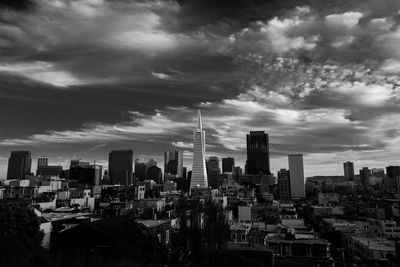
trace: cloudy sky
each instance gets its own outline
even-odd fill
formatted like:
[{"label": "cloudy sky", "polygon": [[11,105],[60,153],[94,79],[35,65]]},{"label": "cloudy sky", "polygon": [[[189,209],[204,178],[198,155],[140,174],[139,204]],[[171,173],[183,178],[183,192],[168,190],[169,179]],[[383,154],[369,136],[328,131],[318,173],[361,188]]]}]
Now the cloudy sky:
[{"label": "cloudy sky", "polygon": [[135,157],[156,158],[162,164],[163,151],[170,148],[185,150],[185,164],[191,169],[192,134],[198,109],[202,110],[203,124],[207,134],[207,156],[233,156],[240,166],[245,162],[245,135],[251,130],[265,130],[270,136],[271,163],[273,172],[287,167],[287,153],[300,151],[304,154],[306,175],[342,174],[342,161],[353,160],[356,166],[384,167],[390,164],[400,164],[400,49],[400,1],[396,0],[319,0],[157,0],[44,0],[2,1],[0,16],[0,177],[5,178],[8,158],[11,150],[31,150],[35,165],[37,156],[48,156],[51,164],[67,165],[71,158],[81,158],[106,164],[109,151],[113,149],[133,149]]}]

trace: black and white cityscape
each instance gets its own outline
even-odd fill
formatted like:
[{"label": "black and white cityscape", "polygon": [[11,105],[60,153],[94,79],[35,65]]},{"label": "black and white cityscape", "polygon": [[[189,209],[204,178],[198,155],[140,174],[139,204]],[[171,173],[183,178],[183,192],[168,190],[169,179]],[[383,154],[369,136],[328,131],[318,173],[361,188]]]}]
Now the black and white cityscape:
[{"label": "black and white cityscape", "polygon": [[0,267],[190,266],[341,267],[396,267],[400,263],[400,0],[8,0],[0,1]]}]

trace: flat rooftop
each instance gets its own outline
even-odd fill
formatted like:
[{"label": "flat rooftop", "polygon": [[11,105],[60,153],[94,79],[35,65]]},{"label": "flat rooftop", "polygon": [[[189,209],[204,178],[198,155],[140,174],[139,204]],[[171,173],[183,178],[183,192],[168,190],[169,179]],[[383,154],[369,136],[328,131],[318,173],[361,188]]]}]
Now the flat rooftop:
[{"label": "flat rooftop", "polygon": [[166,223],[171,222],[167,219],[163,219],[165,220],[137,220],[137,222],[142,224],[146,226],[148,228],[152,228],[157,226],[162,225]]}]

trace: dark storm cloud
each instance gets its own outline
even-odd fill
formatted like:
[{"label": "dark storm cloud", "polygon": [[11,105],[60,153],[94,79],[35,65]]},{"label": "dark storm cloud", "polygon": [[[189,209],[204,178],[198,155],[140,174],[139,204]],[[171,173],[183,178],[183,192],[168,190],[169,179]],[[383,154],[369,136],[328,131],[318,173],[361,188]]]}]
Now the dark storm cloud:
[{"label": "dark storm cloud", "polygon": [[322,163],[329,172],[333,164],[349,159],[368,163],[373,152],[379,153],[379,163],[399,156],[395,149],[400,143],[396,135],[400,100],[400,59],[399,2],[394,0],[374,1],[277,1],[240,0],[228,1],[167,1],[41,0],[21,11],[11,8],[0,10],[0,80],[2,84],[0,95],[0,118],[4,129],[0,133],[2,152],[23,147],[53,157],[60,153],[59,162],[67,162],[72,155],[99,160],[104,159],[110,149],[133,147],[137,156],[160,158],[162,150],[175,146],[183,149],[190,159],[192,131],[195,120],[195,109],[201,107],[207,132],[207,154],[222,156],[233,155],[239,163],[245,160],[245,135],[251,130],[265,130],[270,134],[274,168],[279,169],[288,151],[304,152],[311,172],[319,171]]},{"label": "dark storm cloud", "polygon": [[0,3],[0,8],[9,8],[23,11],[27,11],[34,7],[34,2],[31,0],[2,0]]}]

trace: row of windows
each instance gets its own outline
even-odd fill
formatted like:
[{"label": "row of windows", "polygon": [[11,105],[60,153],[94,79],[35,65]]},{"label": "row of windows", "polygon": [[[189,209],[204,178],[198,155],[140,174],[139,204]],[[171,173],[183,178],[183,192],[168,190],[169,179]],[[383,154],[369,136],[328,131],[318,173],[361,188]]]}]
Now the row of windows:
[{"label": "row of windows", "polygon": [[[235,241],[242,241],[246,241],[246,235],[244,234],[239,235],[238,233],[238,240],[236,238],[236,233],[232,233],[231,235],[231,239]],[[240,236],[241,238],[240,240],[239,238]]]}]

